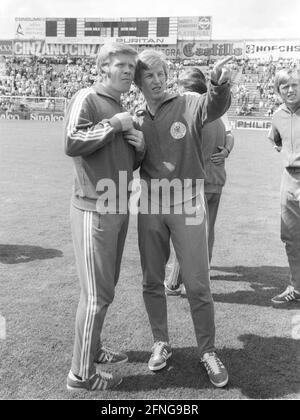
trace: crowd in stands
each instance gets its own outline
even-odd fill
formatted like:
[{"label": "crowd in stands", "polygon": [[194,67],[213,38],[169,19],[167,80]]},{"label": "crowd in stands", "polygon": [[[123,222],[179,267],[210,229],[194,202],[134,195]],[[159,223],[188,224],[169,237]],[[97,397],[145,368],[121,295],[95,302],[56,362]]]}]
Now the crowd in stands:
[{"label": "crowd in stands", "polygon": [[[81,88],[91,86],[98,77],[95,60],[88,58],[76,58],[54,57],[50,58],[40,57],[3,57],[5,64],[5,74],[0,75],[0,106],[1,110],[13,111],[15,104],[8,98],[2,98],[13,96],[40,97],[47,98],[44,106],[51,110],[55,105],[53,98],[57,97],[69,99]],[[269,60],[265,62],[261,60],[234,60],[231,66],[240,76],[233,86],[233,95],[237,106],[236,115],[250,115],[256,110],[265,116],[271,116],[280,103],[280,101],[273,88],[275,73],[279,68],[297,64],[291,60],[280,60],[276,62]],[[137,87],[133,85],[129,93],[123,96],[124,105],[131,110],[135,110],[143,102],[143,98]],[[186,61],[169,62],[171,70],[168,81],[168,90],[174,93],[177,89],[177,78],[184,65],[187,65]],[[208,76],[212,63],[207,62],[200,68]]]},{"label": "crowd in stands", "polygon": [[274,92],[274,80],[276,72],[282,68],[293,67],[297,65],[296,61],[289,59],[275,61],[271,60],[265,61],[260,60],[244,61],[241,65],[241,77],[235,86],[234,95],[237,104],[236,113],[238,115],[250,116],[256,110],[261,116],[271,117],[281,103],[281,98]]}]

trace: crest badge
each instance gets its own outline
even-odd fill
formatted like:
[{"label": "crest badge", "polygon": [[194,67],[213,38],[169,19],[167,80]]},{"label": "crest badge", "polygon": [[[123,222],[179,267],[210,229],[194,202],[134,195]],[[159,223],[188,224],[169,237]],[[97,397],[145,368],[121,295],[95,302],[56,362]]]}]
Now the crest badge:
[{"label": "crest badge", "polygon": [[186,126],[181,122],[174,122],[171,127],[170,130],[171,135],[174,139],[178,140],[183,138],[186,134]]}]

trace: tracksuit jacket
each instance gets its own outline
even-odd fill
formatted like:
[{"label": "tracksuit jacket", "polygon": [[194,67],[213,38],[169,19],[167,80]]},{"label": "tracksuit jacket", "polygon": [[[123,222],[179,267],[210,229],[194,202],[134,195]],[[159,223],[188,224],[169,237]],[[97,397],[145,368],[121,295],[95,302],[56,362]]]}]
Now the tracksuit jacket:
[{"label": "tracksuit jacket", "polygon": [[102,85],[98,82],[95,86],[79,90],[72,98],[66,112],[65,121],[65,153],[73,158],[75,178],[72,199],[72,204],[79,209],[90,211],[96,211],[96,204],[100,194],[97,188],[98,181],[105,178],[115,182],[117,195],[116,200],[118,200],[119,182],[119,171],[127,171],[127,186],[133,178],[133,170],[137,168],[144,153],[137,153],[134,148],[123,137],[122,131],[115,133],[111,125],[107,123],[115,114],[126,111],[118,101],[107,93]]},{"label": "tracksuit jacket", "polygon": [[150,114],[146,106],[137,112],[139,130],[143,131],[147,150],[140,171],[141,178],[147,182],[149,191],[151,191],[151,179],[168,179],[190,180],[193,187],[198,179],[206,179],[203,151],[203,136],[202,129],[205,124],[217,119],[226,112],[230,105],[231,98],[230,87],[227,83],[220,86],[209,84],[208,93],[203,95],[195,94],[166,94],[165,98],[154,116]]},{"label": "tracksuit jacket", "polygon": [[284,103],[274,113],[272,121],[272,126],[268,135],[271,141],[275,143],[278,146],[282,146],[281,153],[283,157],[283,163],[285,167],[298,168],[300,169],[300,106],[293,114]]}]

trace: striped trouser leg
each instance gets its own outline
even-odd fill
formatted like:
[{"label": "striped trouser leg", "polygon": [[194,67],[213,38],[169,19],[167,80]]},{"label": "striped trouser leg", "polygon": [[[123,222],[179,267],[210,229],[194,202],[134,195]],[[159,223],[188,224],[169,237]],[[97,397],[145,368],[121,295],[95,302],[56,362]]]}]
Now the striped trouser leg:
[{"label": "striped trouser leg", "polygon": [[80,300],[77,310],[75,326],[75,338],[71,371],[84,379],[89,378],[95,371],[94,362],[98,348],[102,329],[106,313],[109,305],[113,300],[116,281],[116,273],[118,273],[124,246],[128,223],[128,215],[100,215],[95,212],[84,211],[71,207],[71,224],[75,254],[81,289]]}]

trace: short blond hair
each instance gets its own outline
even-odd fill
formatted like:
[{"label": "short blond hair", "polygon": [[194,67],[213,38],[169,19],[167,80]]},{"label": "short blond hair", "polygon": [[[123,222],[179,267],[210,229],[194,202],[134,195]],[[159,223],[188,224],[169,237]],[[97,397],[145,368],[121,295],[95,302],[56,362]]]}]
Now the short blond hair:
[{"label": "short blond hair", "polygon": [[291,67],[292,68],[282,69],[280,70],[276,73],[274,83],[274,89],[280,96],[280,90],[279,92],[280,85],[286,83],[290,77],[294,74],[297,74],[298,79],[300,79],[300,70],[299,68]]},{"label": "short blond hair", "polygon": [[161,65],[164,71],[166,79],[168,78],[168,67],[165,56],[160,52],[150,49],[144,49],[138,56],[137,62],[134,79],[135,84],[140,88],[141,86],[141,79],[142,71],[147,70],[153,67]]},{"label": "short blond hair", "polygon": [[118,54],[124,54],[129,55],[136,59],[137,55],[137,51],[129,45],[123,43],[117,42],[110,42],[105,44],[101,47],[97,57],[96,64],[97,70],[99,74],[106,74],[105,67],[111,63],[112,58]]}]

